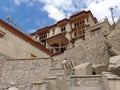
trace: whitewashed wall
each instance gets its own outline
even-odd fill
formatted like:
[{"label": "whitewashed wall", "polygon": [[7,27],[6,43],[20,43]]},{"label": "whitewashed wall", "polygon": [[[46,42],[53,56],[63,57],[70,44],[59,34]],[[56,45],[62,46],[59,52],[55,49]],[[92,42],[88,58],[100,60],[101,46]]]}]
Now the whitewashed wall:
[{"label": "whitewashed wall", "polygon": [[31,57],[31,54],[33,54],[37,56],[38,57],[48,57],[48,55],[46,53],[39,49],[27,42],[22,39],[14,34],[5,29],[4,27],[0,26],[0,30],[5,33],[4,37],[1,37],[0,40],[0,53],[2,53],[6,55],[7,56],[14,58],[20,58]]}]

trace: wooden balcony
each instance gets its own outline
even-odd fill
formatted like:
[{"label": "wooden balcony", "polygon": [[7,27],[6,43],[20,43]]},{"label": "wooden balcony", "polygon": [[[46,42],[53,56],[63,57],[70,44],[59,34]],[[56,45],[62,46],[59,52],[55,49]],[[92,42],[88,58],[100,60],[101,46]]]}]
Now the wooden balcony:
[{"label": "wooden balcony", "polygon": [[85,28],[88,26],[85,24],[81,24],[83,25],[78,26],[74,28],[73,27],[72,34],[72,39],[84,37],[85,35]]},{"label": "wooden balcony", "polygon": [[88,26],[86,24],[82,24],[78,26],[74,28],[73,27],[73,31],[79,31],[84,29]]},{"label": "wooden balcony", "polygon": [[85,36],[85,31],[83,30],[79,31],[74,33],[76,33],[73,38],[80,38],[84,36]]},{"label": "wooden balcony", "polygon": [[84,30],[78,29],[80,30],[73,30],[75,31],[71,33],[73,33],[72,39],[71,37],[71,42],[74,43],[77,39],[81,38],[81,39],[85,40],[85,30],[83,29]]},{"label": "wooden balcony", "polygon": [[47,38],[42,38],[44,39],[40,39],[40,41],[46,41]]}]

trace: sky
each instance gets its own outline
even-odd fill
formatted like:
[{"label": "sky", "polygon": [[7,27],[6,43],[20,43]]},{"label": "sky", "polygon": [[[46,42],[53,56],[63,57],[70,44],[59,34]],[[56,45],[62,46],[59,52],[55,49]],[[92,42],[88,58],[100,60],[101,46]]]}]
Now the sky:
[{"label": "sky", "polygon": [[108,18],[111,24],[112,22],[111,17],[111,13],[109,9],[111,6],[113,9],[113,15],[116,22],[120,17],[120,0],[0,0],[0,18],[8,23],[9,22],[5,19],[8,17],[20,26],[25,32],[29,34],[36,31],[37,30],[46,26],[49,26],[56,23],[56,22],[65,18],[69,18],[70,16],[83,10],[91,10],[91,11],[93,14],[98,20],[98,21],[102,21],[105,17],[109,17]]}]

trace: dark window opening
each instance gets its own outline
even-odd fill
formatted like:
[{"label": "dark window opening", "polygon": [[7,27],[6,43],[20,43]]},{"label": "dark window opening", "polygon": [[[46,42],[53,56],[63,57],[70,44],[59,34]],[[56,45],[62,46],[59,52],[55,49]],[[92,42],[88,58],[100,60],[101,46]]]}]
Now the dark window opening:
[{"label": "dark window opening", "polygon": [[63,32],[67,29],[64,27],[62,29],[61,27],[61,32]]},{"label": "dark window opening", "polygon": [[80,24],[81,26],[81,22],[80,20]]},{"label": "dark window opening", "polygon": [[92,75],[96,75],[96,72],[94,71],[93,70]]},{"label": "dark window opening", "polygon": [[83,23],[85,23],[84,19],[82,22]]},{"label": "dark window opening", "polygon": [[79,26],[79,22],[77,22],[77,26]]},{"label": "dark window opening", "polygon": [[76,23],[74,23],[75,28],[76,27]]}]

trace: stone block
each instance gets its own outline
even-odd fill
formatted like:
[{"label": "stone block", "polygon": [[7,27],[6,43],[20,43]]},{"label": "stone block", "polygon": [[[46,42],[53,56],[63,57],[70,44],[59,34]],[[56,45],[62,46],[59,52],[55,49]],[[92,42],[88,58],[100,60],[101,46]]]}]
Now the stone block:
[{"label": "stone block", "polygon": [[89,62],[85,62],[87,63],[79,64],[79,65],[74,67],[73,70],[73,74],[76,75],[91,75],[92,73],[92,64]]}]

